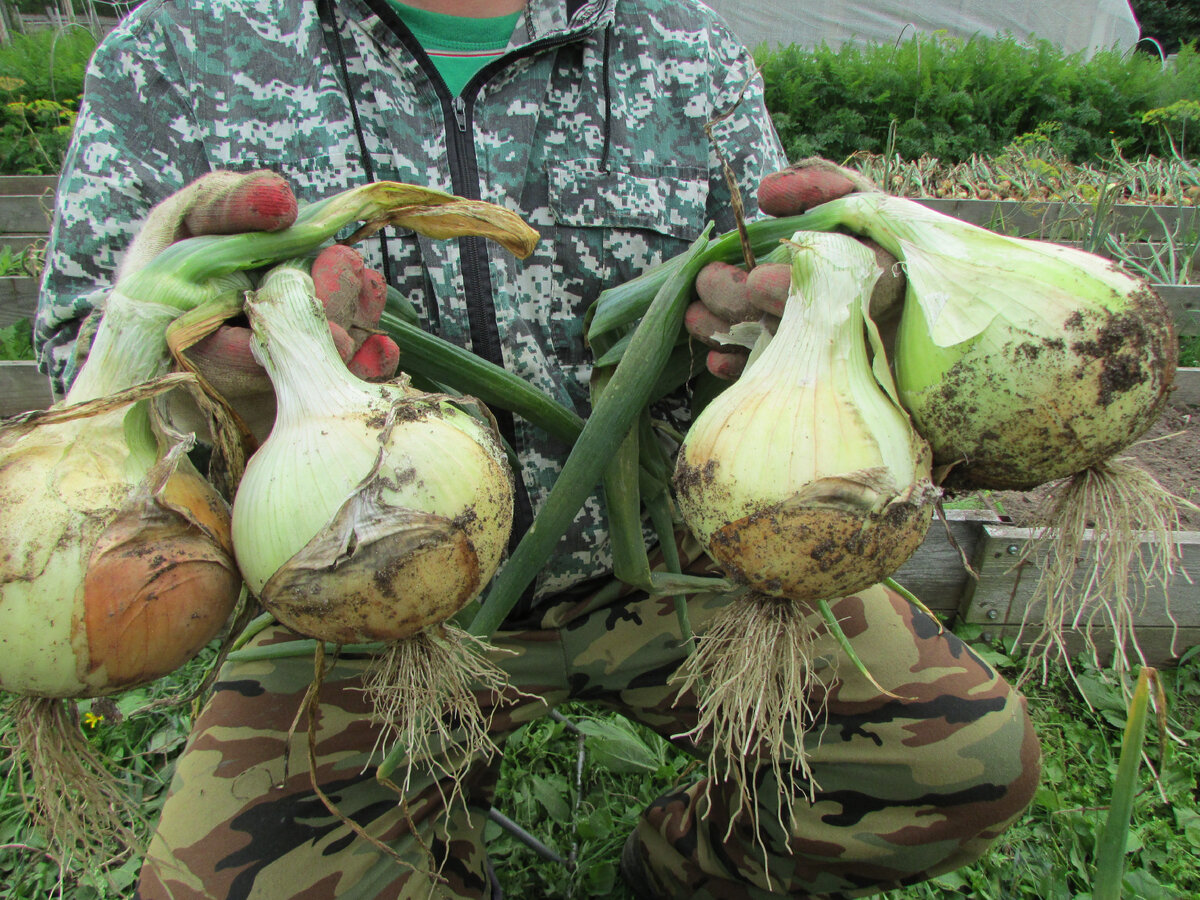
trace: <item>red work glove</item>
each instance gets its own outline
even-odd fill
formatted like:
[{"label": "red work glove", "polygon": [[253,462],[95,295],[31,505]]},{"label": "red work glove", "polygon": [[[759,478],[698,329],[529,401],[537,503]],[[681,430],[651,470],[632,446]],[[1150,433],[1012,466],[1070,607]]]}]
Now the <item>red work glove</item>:
[{"label": "red work glove", "polygon": [[[293,223],[298,205],[288,181],[270,171],[239,173],[217,171],[201,177],[155,206],[127,252],[118,273],[118,279],[142,266],[172,242],[197,235],[282,230]],[[312,273],[318,297],[326,307],[334,340],[343,359],[360,378],[383,381],[395,376],[399,351],[389,337],[372,333],[386,300],[386,287],[381,275],[365,268],[360,255],[351,248],[336,245],[322,252],[314,263]],[[274,393],[265,372],[251,355],[249,327],[226,324],[185,352],[201,375],[232,405],[260,441],[268,434],[274,418]],[[188,403],[175,404],[181,423],[202,431],[201,419],[188,413]]]},{"label": "red work glove", "polygon": [[[726,380],[736,379],[744,368],[748,353],[744,348],[722,344],[713,338],[714,334],[728,333],[735,323],[764,320],[769,329],[782,313],[790,288],[790,266],[783,263],[757,264],[749,273],[742,267],[717,261],[704,267],[696,279],[696,289],[699,299],[691,304],[685,314],[685,327],[692,336],[711,348],[706,361],[707,367],[713,375]],[[859,174],[824,160],[814,158],[804,160],[763,178],[758,189],[758,208],[766,214],[779,217],[797,215],[813,207],[855,191],[879,189]],[[872,299],[872,314],[900,308],[895,300],[903,296],[903,282],[894,259],[875,245],[883,272]]]},{"label": "red work glove", "polygon": [[[356,376],[366,381],[387,381],[395,376],[399,360],[399,349],[391,338],[375,330],[386,300],[386,284],[379,272],[365,267],[361,255],[354,249],[344,245],[333,245],[320,252],[314,261],[311,272],[317,297],[325,308],[334,342],[342,359]],[[264,370],[253,357],[250,347],[251,331],[246,325],[225,325],[190,348],[186,354],[210,385],[225,397],[260,441],[265,438],[273,422],[275,409],[273,389]]]}]

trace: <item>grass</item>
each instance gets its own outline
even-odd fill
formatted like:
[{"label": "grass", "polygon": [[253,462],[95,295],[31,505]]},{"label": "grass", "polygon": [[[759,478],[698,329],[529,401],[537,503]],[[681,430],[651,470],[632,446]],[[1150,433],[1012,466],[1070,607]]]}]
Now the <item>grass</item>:
[{"label": "grass", "polygon": [[86,65],[96,47],[96,38],[86,29],[76,25],[58,29],[35,29],[26,34],[14,34],[10,42],[0,46],[0,99],[8,101],[24,98],[62,101],[76,99],[82,92]]},{"label": "grass", "polygon": [[[186,700],[197,689],[217,651],[215,642],[191,663],[169,677],[113,698],[78,703],[81,728],[101,755],[121,772],[148,819],[156,818],[177,757],[200,705]],[[141,859],[129,854],[117,858],[102,872],[90,872],[52,855],[43,836],[33,827],[21,796],[15,760],[6,752],[0,762],[0,872],[4,900],[45,900],[52,897],[74,900],[125,900],[132,897]],[[12,724],[0,692],[0,748],[5,748]],[[158,705],[173,697],[180,702]]]},{"label": "grass", "polygon": [[[565,857],[574,846],[579,862],[573,877],[563,865],[543,861],[518,840],[493,827],[490,848],[510,897],[600,897],[633,900],[623,883],[611,881],[620,847],[645,803],[677,782],[692,761],[648,730],[605,715],[583,704],[570,704],[562,712],[612,732],[635,760],[633,771],[621,774],[595,758],[589,736],[581,791],[574,787],[578,737],[561,723],[546,719],[527,726],[508,749],[500,787],[503,811]],[[1103,824],[1116,771],[1125,707],[1121,692],[1107,672],[1086,668],[1079,679],[1086,701],[1060,672],[1049,683],[1025,689],[1045,754],[1042,784],[1027,816],[1002,837],[987,856],[975,864],[922,885],[884,895],[893,900],[1075,898],[1091,890],[1098,836]],[[1126,896],[1154,900],[1200,895],[1200,748],[1200,652],[1180,667],[1165,673],[1176,740],[1164,758],[1153,745],[1148,755],[1157,777],[1144,773],[1135,805],[1125,880]],[[976,649],[1015,678],[1017,663],[999,648],[976,643]],[[964,636],[977,636],[979,629],[963,629]]]},{"label": "grass", "polygon": [[[621,846],[644,806],[674,785],[696,776],[696,762],[641,726],[587,703],[573,702],[560,707],[561,717],[546,717],[519,730],[506,745],[497,808],[571,865],[546,860],[494,821],[487,826],[489,849],[508,897],[633,899],[616,872]],[[1075,898],[1091,891],[1097,844],[1111,794],[1125,721],[1125,701],[1110,672],[1083,668],[1077,689],[1060,673],[1025,690],[1044,752],[1043,779],[1031,810],[978,863],[920,885],[885,895],[892,900]],[[1152,727],[1127,849],[1126,896],[1154,900],[1200,895],[1200,682],[1200,651],[1194,649],[1178,668],[1162,672],[1170,701],[1172,739],[1163,753]],[[105,716],[85,731],[107,757],[125,764],[146,781],[143,803],[153,816],[195,711],[190,705],[167,707],[139,717],[128,714],[158,697],[184,694],[198,682],[210,653],[170,679],[120,698],[115,706],[82,704],[80,713]],[[0,874],[8,900],[131,898],[138,860],[121,860],[107,873],[109,882],[91,883],[76,872],[62,876],[27,817],[14,788],[12,760],[0,763]],[[961,631],[994,664],[1015,677],[1018,663],[999,647],[978,642],[978,628]]]},{"label": "grass", "polygon": [[1104,51],[1084,60],[1080,54],[1067,54],[1045,41],[1023,43],[1011,38],[974,36],[969,41],[940,35],[922,35],[904,41],[866,44],[854,41],[838,47],[760,49],[756,55],[766,83],[765,101],[790,158],[818,155],[839,161],[859,151],[882,152],[890,141],[905,159],[926,155],[959,162],[976,153],[994,155],[1015,136],[1052,126],[1054,146],[1074,161],[1084,161],[1105,153],[1114,142],[1131,155],[1166,154],[1173,148],[1184,154],[1195,154],[1198,112],[1187,103],[1200,94],[1200,54],[1186,45],[1168,65],[1146,55]]},{"label": "grass", "polygon": [[1200,336],[1181,338],[1180,345],[1179,366],[1184,367],[1196,367],[1200,366]]}]

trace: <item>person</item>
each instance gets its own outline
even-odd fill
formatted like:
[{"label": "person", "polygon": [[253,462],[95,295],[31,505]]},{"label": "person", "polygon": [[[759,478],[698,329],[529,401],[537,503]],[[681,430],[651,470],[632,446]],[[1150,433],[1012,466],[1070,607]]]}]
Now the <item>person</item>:
[{"label": "person", "polygon": [[[141,230],[152,208],[158,243],[201,232],[277,227],[302,203],[372,180],[407,180],[515,210],[542,234],[535,252],[523,262],[476,238],[440,242],[391,228],[359,247],[365,265],[416,305],[425,329],[511,370],[581,415],[587,415],[590,356],[582,335],[584,313],[601,292],[684,250],[710,220],[720,232],[735,225],[720,156],[727,160],[751,216],[757,183],[788,164],[766,112],[752,57],[719,17],[692,0],[209,0],[148,0],[97,51],[60,185],[35,333],[42,364],[61,393],[86,355],[87,333],[130,245],[154,244]],[[620,869],[638,897],[742,898],[865,895],[928,878],[975,860],[1030,803],[1038,776],[1039,750],[1020,696],[971,650],[883,586],[837,601],[834,610],[889,697],[843,663],[829,686],[828,721],[807,743],[815,793],[782,798],[765,773],[758,788],[765,822],[791,821],[757,836],[734,814],[724,785],[684,784],[651,804],[626,842]],[[331,813],[312,789],[301,704],[312,677],[312,658],[227,662],[180,758],[140,875],[140,898],[500,897],[482,835],[494,799],[499,760],[478,758],[464,780],[469,804],[446,807],[439,786],[426,777],[399,798],[371,772],[377,731],[360,688],[364,658],[343,654],[325,676],[315,728],[315,778],[341,815]],[[481,694],[496,742],[570,698],[617,710],[681,744],[697,720],[696,699],[670,683],[684,657],[672,602],[614,584],[602,502],[593,496],[494,640],[512,687],[501,695]],[[509,412],[496,410],[498,425],[519,458],[514,541],[532,522],[570,449]],[[698,634],[729,597],[697,593],[688,602]],[[251,646],[283,645],[297,637],[276,625],[257,634]],[[703,566],[697,547],[685,541],[686,559]],[[817,648],[833,660],[842,652],[830,642]]]}]

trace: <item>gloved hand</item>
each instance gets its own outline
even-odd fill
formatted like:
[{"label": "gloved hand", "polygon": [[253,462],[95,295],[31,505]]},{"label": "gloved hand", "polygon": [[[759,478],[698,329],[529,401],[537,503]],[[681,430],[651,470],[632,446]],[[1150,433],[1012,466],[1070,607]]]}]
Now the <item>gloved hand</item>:
[{"label": "gloved hand", "polygon": [[[217,171],[201,177],[155,206],[127,252],[118,273],[118,280],[145,264],[172,242],[200,234],[228,234],[258,230],[273,231],[288,227],[295,219],[298,205],[289,183],[276,173],[262,171],[247,173]],[[318,297],[325,306],[336,347],[353,372],[366,380],[386,380],[394,376],[398,362],[398,350],[390,338],[374,332],[386,298],[386,286],[380,274],[364,267],[361,256],[352,248],[335,245],[320,253],[311,269]],[[275,410],[273,390],[265,372],[251,356],[249,327],[227,324],[188,349],[185,355],[214,389],[221,393],[260,441],[269,433]],[[202,431],[202,420],[185,400],[175,405],[174,413],[183,426]]]},{"label": "gloved hand", "polygon": [[[392,338],[374,331],[386,301],[386,285],[380,273],[365,267],[358,251],[344,245],[333,245],[321,251],[314,261],[311,272],[317,297],[323,304],[338,353],[351,371],[362,380],[385,381],[395,376],[399,360],[399,350]],[[250,347],[251,331],[247,325],[226,324],[186,350],[187,357],[211,386],[227,400],[259,441],[264,439],[274,420],[275,406],[273,389],[265,371],[253,357]]]},{"label": "gloved hand", "polygon": [[[747,272],[743,267],[715,261],[704,267],[696,279],[696,289],[699,299],[690,305],[685,314],[685,327],[693,337],[710,347],[706,364],[711,374],[726,380],[736,379],[744,368],[748,354],[744,348],[720,344],[712,335],[727,333],[735,323],[762,320],[771,329],[782,313],[790,285],[790,267],[783,263],[763,263]],[[797,215],[813,207],[855,191],[878,189],[874,184],[857,173],[821,159],[809,158],[763,177],[758,190],[758,205],[762,212],[777,217]],[[871,300],[872,316],[885,317],[899,309],[905,287],[895,259],[870,241],[863,241],[875,249],[883,271]]]}]

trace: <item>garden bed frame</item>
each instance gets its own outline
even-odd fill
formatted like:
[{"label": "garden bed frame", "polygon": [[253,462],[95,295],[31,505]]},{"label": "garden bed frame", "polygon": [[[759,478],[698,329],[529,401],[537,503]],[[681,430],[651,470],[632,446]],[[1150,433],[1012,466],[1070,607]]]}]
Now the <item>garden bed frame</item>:
[{"label": "garden bed frame", "polygon": [[[1037,574],[1020,564],[1022,549],[1035,532],[989,512],[949,510],[944,526],[935,522],[922,546],[894,577],[946,621],[983,625],[986,635],[998,638],[1018,633]],[[1194,584],[1183,571],[1169,583],[1170,615],[1163,591],[1151,592],[1138,619],[1139,641],[1149,664],[1166,665],[1187,648],[1200,643],[1200,532],[1175,532],[1184,570],[1198,575]],[[1090,207],[1059,203],[1019,203],[1011,201],[921,200],[932,208],[990,228],[1028,236],[1059,234],[1071,238],[1066,229],[1090,213]],[[45,242],[56,177],[12,176],[0,178],[0,244],[18,250]],[[33,362],[0,362],[0,417],[47,406],[52,400],[48,382]],[[1153,240],[1162,235],[1161,227],[1200,229],[1200,209],[1120,205],[1110,211],[1109,226]],[[34,315],[38,282],[32,277],[0,277],[0,327]],[[1172,310],[1181,335],[1200,335],[1200,286],[1155,285]],[[1176,374],[1175,400],[1200,406],[1200,368],[1181,368]],[[963,559],[979,576],[969,574]]]}]

